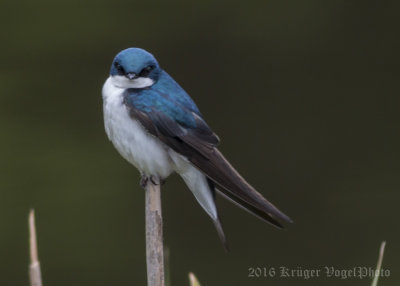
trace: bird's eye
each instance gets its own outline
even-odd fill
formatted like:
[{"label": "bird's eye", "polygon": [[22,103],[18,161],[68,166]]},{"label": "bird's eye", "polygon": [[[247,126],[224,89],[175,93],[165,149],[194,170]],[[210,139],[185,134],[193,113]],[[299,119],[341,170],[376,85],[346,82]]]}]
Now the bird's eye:
[{"label": "bird's eye", "polygon": [[154,68],[154,67],[155,66],[152,65],[148,66],[142,69],[140,73],[139,72],[139,77],[147,77]]},{"label": "bird's eye", "polygon": [[119,75],[124,75],[125,73],[125,72],[122,66],[117,62],[115,62],[115,66],[117,70]]}]

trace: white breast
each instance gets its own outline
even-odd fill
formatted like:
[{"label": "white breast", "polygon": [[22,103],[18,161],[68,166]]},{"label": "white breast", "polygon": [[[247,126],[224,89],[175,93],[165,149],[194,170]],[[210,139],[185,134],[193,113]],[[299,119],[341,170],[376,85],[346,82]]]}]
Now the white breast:
[{"label": "white breast", "polygon": [[140,170],[142,174],[148,175],[156,175],[160,178],[164,179],[168,177],[174,170],[180,174],[200,204],[206,211],[214,221],[218,219],[213,195],[210,189],[205,176],[199,170],[192,166],[188,160],[165,145],[155,137],[149,134],[141,125],[138,121],[133,119],[129,116],[127,108],[123,103],[123,96],[124,89],[116,86],[113,82],[112,78],[108,78],[103,87],[103,102],[105,126],[107,135],[121,155]]},{"label": "white breast", "polygon": [[168,153],[168,147],[146,131],[138,121],[131,118],[128,113],[127,107],[123,104],[123,100],[122,96],[124,89],[114,86],[111,76],[106,81],[103,87],[103,108],[106,133],[118,151],[122,156],[146,175],[156,175],[162,178],[167,178],[173,170],[173,163]]}]

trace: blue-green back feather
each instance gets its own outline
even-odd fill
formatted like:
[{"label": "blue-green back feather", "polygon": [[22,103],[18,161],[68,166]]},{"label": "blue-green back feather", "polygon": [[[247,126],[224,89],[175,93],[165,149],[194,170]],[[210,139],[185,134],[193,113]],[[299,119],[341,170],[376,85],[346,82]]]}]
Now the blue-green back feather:
[{"label": "blue-green back feather", "polygon": [[198,117],[202,118],[202,117],[196,105],[190,97],[166,72],[162,71],[159,79],[156,84],[155,84],[149,88],[143,89],[128,89],[125,95],[125,101],[127,105],[146,113],[155,112],[160,112],[174,120],[184,127],[193,129],[197,127],[195,113]]}]

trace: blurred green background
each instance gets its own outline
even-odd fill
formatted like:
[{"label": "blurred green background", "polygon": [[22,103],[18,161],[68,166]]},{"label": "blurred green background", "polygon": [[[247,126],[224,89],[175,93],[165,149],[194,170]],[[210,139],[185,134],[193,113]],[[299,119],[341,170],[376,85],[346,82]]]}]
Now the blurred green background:
[{"label": "blurred green background", "polygon": [[44,285],[145,285],[144,192],[140,189],[138,172],[120,157],[106,137],[103,127],[101,89],[115,53],[132,46],[145,48],[153,53],[162,65],[194,98],[211,127],[223,139],[220,148],[241,173],[262,193],[295,220],[286,231],[277,231],[220,198],[218,203],[231,249],[231,253],[225,253],[210,220],[178,177],[172,176],[162,190],[165,233],[165,243],[169,246],[172,285],[188,285],[187,272],[194,271],[203,285],[370,285],[370,280],[351,279],[249,278],[249,267],[301,267],[309,270],[331,265],[343,270],[358,266],[375,266],[380,241],[388,241],[383,267],[391,270],[391,277],[380,281],[380,285],[399,285],[398,273],[400,248],[399,215],[400,136],[399,131],[400,22],[398,1],[206,1],[26,1],[1,0],[0,5],[0,125],[1,129],[0,216],[0,285],[28,285],[27,215],[31,206],[36,209],[38,239]]}]

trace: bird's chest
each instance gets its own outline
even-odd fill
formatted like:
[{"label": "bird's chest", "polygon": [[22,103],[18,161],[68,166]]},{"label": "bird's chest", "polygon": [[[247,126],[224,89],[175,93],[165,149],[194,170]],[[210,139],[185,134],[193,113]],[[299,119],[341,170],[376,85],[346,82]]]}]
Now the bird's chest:
[{"label": "bird's chest", "polygon": [[141,172],[147,175],[157,175],[160,177],[165,178],[172,172],[171,159],[168,153],[167,147],[156,138],[148,133],[137,120],[130,117],[127,107],[123,103],[123,90],[107,89],[106,85],[103,89],[103,103],[105,127],[107,135],[121,155],[132,164],[138,168]]}]

